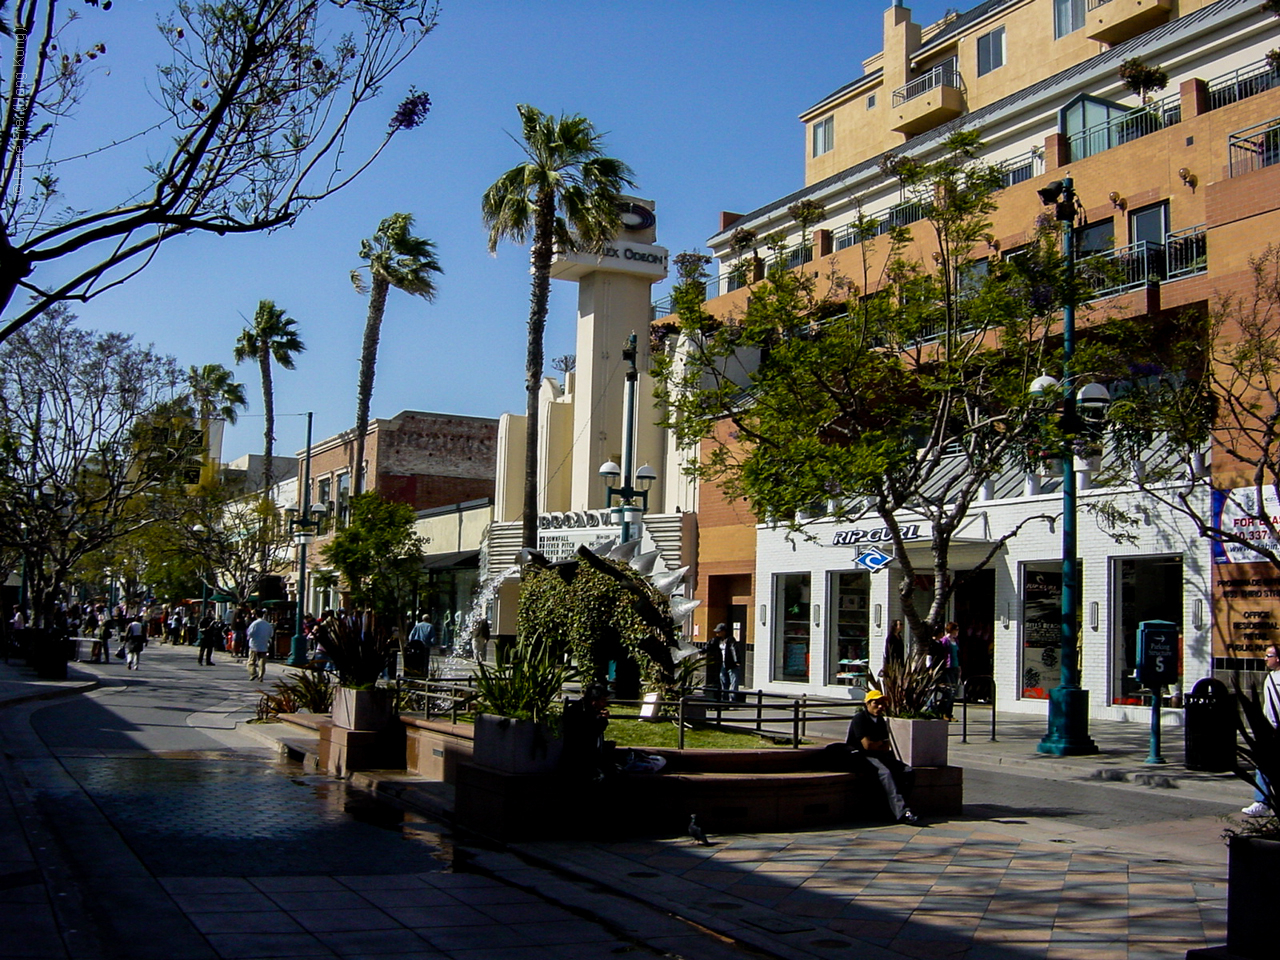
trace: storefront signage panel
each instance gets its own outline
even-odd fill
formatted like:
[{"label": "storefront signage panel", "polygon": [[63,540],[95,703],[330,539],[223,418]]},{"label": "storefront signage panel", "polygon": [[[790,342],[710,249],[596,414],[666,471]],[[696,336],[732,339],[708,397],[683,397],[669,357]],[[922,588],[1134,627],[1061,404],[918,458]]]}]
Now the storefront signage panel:
[{"label": "storefront signage panel", "polygon": [[[1215,567],[1213,583],[1214,606],[1212,654],[1216,658],[1262,658],[1268,645],[1280,641],[1280,581],[1269,561],[1245,544],[1225,544],[1213,542],[1211,546]],[[1280,553],[1280,545],[1261,521],[1257,492],[1252,486],[1212,491],[1213,517],[1218,528],[1236,533],[1249,543]],[[1280,525],[1280,500],[1271,488],[1263,490],[1262,507],[1275,525]]]},{"label": "storefront signage panel", "polygon": [[1047,699],[1050,691],[1059,684],[1061,671],[1060,653],[1062,638],[1062,579],[1060,571],[1046,571],[1023,568],[1023,619],[1022,698]]},{"label": "storefront signage panel", "polygon": [[[832,535],[831,546],[842,546],[894,542],[889,526],[858,528],[837,530]],[[922,533],[923,524],[904,524],[899,527],[902,540],[907,542],[922,539],[927,535]]]}]

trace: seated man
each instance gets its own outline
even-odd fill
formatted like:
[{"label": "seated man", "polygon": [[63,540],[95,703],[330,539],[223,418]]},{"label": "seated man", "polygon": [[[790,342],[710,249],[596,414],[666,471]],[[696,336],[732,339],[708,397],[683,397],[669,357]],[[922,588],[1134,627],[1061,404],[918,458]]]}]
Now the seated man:
[{"label": "seated man", "polygon": [[907,805],[903,795],[909,793],[914,779],[914,771],[895,756],[884,713],[885,705],[884,695],[878,690],[872,689],[866,692],[863,709],[851,720],[846,742],[856,763],[876,773],[896,821],[913,824],[919,821]]},{"label": "seated man", "polygon": [[609,720],[608,697],[607,687],[600,683],[589,683],[583,689],[581,698],[568,704],[564,711],[562,720],[564,745],[561,764],[570,775],[597,781],[616,771],[612,756],[615,743],[603,739]]}]

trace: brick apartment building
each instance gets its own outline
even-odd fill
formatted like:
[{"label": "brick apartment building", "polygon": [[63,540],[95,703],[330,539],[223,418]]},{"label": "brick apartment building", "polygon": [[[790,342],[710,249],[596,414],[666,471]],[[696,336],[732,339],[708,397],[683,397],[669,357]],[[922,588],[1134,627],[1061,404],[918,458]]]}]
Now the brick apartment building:
[{"label": "brick apartment building", "polygon": [[[1069,174],[1086,214],[1080,249],[1113,259],[1120,279],[1091,292],[1109,315],[1159,320],[1180,310],[1207,310],[1218,295],[1242,290],[1249,283],[1248,259],[1280,235],[1280,75],[1266,53],[1280,44],[1280,20],[1254,0],[988,0],[930,25],[915,24],[907,7],[895,3],[883,13],[883,47],[847,82],[803,111],[804,183],[744,215],[726,213],[708,243],[719,264],[708,288],[708,311],[724,317],[742,309],[751,292],[751,271],[735,270],[734,230],[787,234],[794,263],[811,272],[876,276],[888,245],[868,238],[854,223],[870,215],[880,235],[892,226],[923,226],[920,210],[880,168],[886,155],[934,158],[951,132],[974,129],[984,142],[982,159],[1005,170],[989,248],[974,255],[999,258],[1027,243],[1042,206],[1037,190]],[[882,637],[901,612],[895,570],[872,573],[855,565],[850,537],[878,540],[880,521],[814,520],[811,540],[791,540],[704,484],[698,491],[697,594],[705,602],[695,615],[700,631],[722,619],[736,620],[753,649],[754,685],[783,694],[855,692],[879,666]],[[1082,523],[1080,545],[1083,574],[1082,670],[1093,716],[1141,717],[1145,696],[1133,682],[1135,626],[1144,619],[1172,620],[1182,633],[1181,674],[1187,685],[1216,671],[1256,668],[1265,637],[1242,640],[1230,628],[1241,617],[1266,625],[1280,622],[1276,600],[1223,595],[1220,559],[1185,518],[1150,510],[1134,544],[1119,544]],[[951,616],[965,624],[964,667],[970,677],[990,677],[1003,710],[1042,714],[1057,672],[1038,637],[1052,618],[1052,580],[1061,563],[1061,535],[1042,525],[1020,534],[954,600]],[[1054,480],[1018,475],[997,483],[952,551],[954,569],[965,570],[985,554],[993,534],[1062,499]],[[1120,81],[1119,67],[1132,57],[1166,70],[1171,83],[1145,103]],[[787,208],[808,197],[825,205],[825,220],[809,231],[812,249],[800,250],[801,231]],[[1087,488],[1080,498],[1141,497],[1132,486]],[[928,230],[917,229],[914,253],[930,256]],[[1215,463],[1214,484],[1237,482]],[[654,305],[657,321],[669,313],[669,302]],[[927,530],[917,548],[927,557]]]}]

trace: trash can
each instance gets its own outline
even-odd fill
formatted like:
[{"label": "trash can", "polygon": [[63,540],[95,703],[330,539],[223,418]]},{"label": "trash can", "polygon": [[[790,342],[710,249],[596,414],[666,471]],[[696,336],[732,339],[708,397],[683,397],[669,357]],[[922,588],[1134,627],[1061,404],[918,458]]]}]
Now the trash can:
[{"label": "trash can", "polygon": [[36,672],[38,678],[58,680],[67,678],[67,665],[70,658],[69,644],[66,638],[56,635],[51,631],[33,628],[27,628],[25,639],[28,645],[27,662]]},{"label": "trash can", "polygon": [[1196,683],[1189,695],[1184,698],[1185,765],[1189,769],[1210,772],[1227,772],[1236,769],[1236,728],[1237,708],[1235,699],[1224,683],[1214,678],[1203,678]]}]

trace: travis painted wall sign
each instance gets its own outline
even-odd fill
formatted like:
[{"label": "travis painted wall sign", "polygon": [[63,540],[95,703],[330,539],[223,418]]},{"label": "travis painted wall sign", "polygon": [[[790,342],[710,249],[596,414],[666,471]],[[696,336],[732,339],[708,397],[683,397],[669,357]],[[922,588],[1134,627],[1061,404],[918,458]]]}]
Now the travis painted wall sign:
[{"label": "travis painted wall sign", "polygon": [[[876,528],[860,528],[848,530],[839,530],[832,534],[831,546],[841,546],[865,543],[892,543],[892,536],[888,526]],[[903,541],[922,539],[921,524],[906,524],[899,527]]]}]

